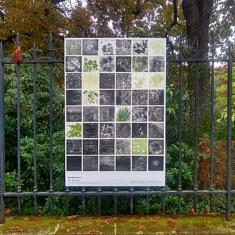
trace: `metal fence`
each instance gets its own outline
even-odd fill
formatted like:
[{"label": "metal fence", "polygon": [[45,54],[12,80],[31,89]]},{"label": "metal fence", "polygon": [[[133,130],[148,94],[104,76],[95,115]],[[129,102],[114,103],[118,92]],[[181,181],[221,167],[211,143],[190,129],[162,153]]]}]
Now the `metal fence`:
[{"label": "metal fence", "polygon": [[[15,191],[5,191],[5,155],[7,139],[5,139],[6,120],[5,103],[5,71],[8,66],[13,66],[13,62],[3,57],[3,46],[1,42],[0,47],[0,178],[0,221],[2,224],[5,220],[5,201],[9,199],[16,200],[17,208],[17,213],[21,213],[23,198],[31,198],[35,213],[40,210],[40,198],[49,198],[50,209],[53,211],[54,201],[55,197],[64,198],[65,202],[65,210],[68,215],[70,212],[70,198],[75,197],[79,198],[79,205],[84,211],[86,208],[86,201],[90,196],[95,197],[97,201],[96,205],[98,214],[100,214],[103,206],[102,202],[104,197],[111,197],[113,205],[113,214],[118,213],[118,204],[121,196],[128,198],[129,208],[129,213],[133,214],[135,210],[136,197],[144,197],[146,207],[146,213],[149,213],[149,209],[151,205],[151,198],[155,196],[159,197],[161,207],[160,211],[164,213],[167,196],[177,196],[177,211],[181,214],[181,199],[187,196],[192,197],[194,213],[197,213],[197,208],[198,198],[202,196],[209,196],[209,204],[210,212],[214,212],[214,197],[217,196],[225,199],[223,202],[226,209],[226,219],[230,220],[232,196],[235,194],[235,190],[232,189],[232,130],[233,126],[232,113],[234,110],[232,87],[233,79],[232,68],[235,61],[232,55],[232,47],[229,46],[224,57],[216,57],[216,48],[212,43],[210,57],[202,59],[196,57],[184,56],[182,43],[178,45],[179,50],[176,54],[168,53],[167,60],[167,68],[174,64],[176,69],[177,85],[173,89],[177,90],[178,94],[176,104],[177,113],[175,119],[177,123],[176,127],[178,134],[177,138],[179,150],[178,157],[177,187],[172,189],[167,187],[163,188],[146,187],[146,188],[126,188],[118,187],[110,188],[93,187],[71,188],[65,187],[61,190],[55,190],[54,184],[59,179],[54,177],[54,172],[53,163],[55,159],[53,152],[55,148],[53,138],[54,128],[53,105],[54,101],[53,97],[55,66],[59,64],[63,66],[64,60],[54,58],[54,54],[52,38],[50,34],[48,58],[38,59],[37,54],[36,45],[33,46],[32,57],[14,65],[17,83],[16,106],[16,132],[17,152],[15,158],[17,158],[16,168],[17,182],[17,186]],[[226,68],[227,79],[226,83],[227,89],[226,95],[227,99],[226,136],[225,140],[226,144],[226,184],[224,189],[218,189],[214,187],[215,178],[214,175],[214,153],[215,139],[214,135],[215,111],[215,77],[216,63],[222,63]],[[31,191],[25,191],[22,187],[22,175],[25,169],[22,169],[21,142],[21,108],[21,98],[22,94],[21,87],[22,66],[31,66],[32,70],[33,90],[32,89],[33,99],[32,115],[33,129],[33,151],[32,155],[33,163],[32,169],[33,173],[33,187]],[[48,120],[49,152],[48,172],[49,177],[48,182],[48,190],[40,190],[38,186],[38,179],[37,170],[39,166],[39,160],[37,154],[37,88],[36,84],[37,80],[37,70],[39,65],[47,66],[49,90]],[[183,156],[182,147],[184,139],[183,133],[184,119],[183,121],[184,84],[185,70],[190,64],[194,64],[194,88],[192,100],[194,108],[193,118],[191,127],[194,134],[193,144],[194,153],[193,166],[194,176],[192,188],[182,188],[182,181],[185,175],[182,170]],[[209,145],[209,188],[200,188],[198,184],[199,153],[200,135],[199,131],[200,127],[199,96],[199,84],[201,77],[200,69],[202,64],[208,64],[208,78],[210,82],[208,113],[209,123],[208,141]],[[16,44],[19,45],[19,39]],[[170,75],[168,72],[168,80]]]}]

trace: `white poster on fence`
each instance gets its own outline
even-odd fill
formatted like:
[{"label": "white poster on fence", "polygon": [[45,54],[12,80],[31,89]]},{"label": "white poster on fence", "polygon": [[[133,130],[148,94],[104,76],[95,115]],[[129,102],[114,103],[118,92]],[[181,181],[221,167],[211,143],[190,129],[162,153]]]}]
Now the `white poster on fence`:
[{"label": "white poster on fence", "polygon": [[148,38],[66,38],[65,43],[65,167],[65,176],[66,186],[165,186],[165,141],[166,67],[166,39]]}]

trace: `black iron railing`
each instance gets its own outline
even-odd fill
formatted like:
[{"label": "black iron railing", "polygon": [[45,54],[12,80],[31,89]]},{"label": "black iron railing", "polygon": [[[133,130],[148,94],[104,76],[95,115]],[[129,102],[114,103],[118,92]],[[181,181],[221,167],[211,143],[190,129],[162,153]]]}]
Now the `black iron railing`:
[{"label": "black iron railing", "polygon": [[[212,43],[211,57],[206,59],[196,58],[184,58],[183,51],[183,44],[180,40],[179,49],[179,54],[174,58],[167,58],[167,64],[176,63],[178,66],[178,74],[179,78],[178,87],[174,88],[178,90],[178,141],[179,145],[178,162],[178,187],[174,190],[169,190],[167,188],[155,188],[151,187],[141,188],[123,188],[119,187],[107,188],[88,188],[84,187],[80,188],[75,188],[65,187],[60,191],[53,190],[55,182],[53,164],[54,160],[53,151],[53,123],[54,119],[53,114],[53,93],[54,65],[63,64],[63,59],[55,59],[52,40],[52,36],[50,33],[49,46],[49,57],[45,59],[38,59],[36,45],[33,45],[32,59],[28,60],[22,61],[16,65],[17,89],[17,169],[17,190],[13,192],[9,192],[5,191],[5,132],[4,71],[5,67],[14,63],[6,60],[3,56],[3,46],[1,42],[0,47],[0,191],[0,221],[2,224],[5,220],[5,204],[4,202],[6,198],[17,198],[18,212],[20,214],[22,207],[21,202],[23,197],[29,197],[33,199],[35,214],[38,210],[38,197],[48,197],[51,205],[51,210],[53,210],[53,198],[56,196],[65,197],[66,202],[65,211],[69,214],[70,202],[69,198],[76,196],[80,197],[81,207],[85,211],[87,197],[92,196],[97,196],[97,207],[98,214],[101,214],[102,206],[102,198],[106,196],[113,196],[113,212],[118,214],[118,202],[120,196],[124,196],[129,197],[129,202],[130,214],[133,214],[135,205],[135,197],[140,196],[145,197],[146,207],[146,213],[149,213],[150,198],[157,195],[161,197],[162,207],[161,211],[164,212],[165,208],[165,198],[170,195],[178,196],[178,211],[181,212],[181,198],[187,195],[191,195],[194,199],[194,211],[197,212],[197,201],[199,196],[204,195],[208,195],[210,199],[210,211],[213,212],[214,208],[214,198],[217,194],[222,197],[226,197],[226,219],[230,221],[231,205],[231,199],[235,191],[231,189],[232,175],[232,116],[233,109],[232,102],[232,87],[233,79],[232,68],[235,61],[232,55],[232,49],[230,45],[227,58],[219,58],[215,57],[215,48]],[[226,189],[215,189],[214,184],[214,149],[215,139],[214,135],[215,109],[215,63],[223,63],[227,65],[227,73],[228,77],[227,84],[227,151]],[[21,67],[24,65],[32,66],[33,70],[33,164],[34,174],[32,191],[24,191],[22,188],[22,172],[21,141]],[[39,191],[37,171],[38,167],[37,144],[37,68],[40,63],[49,67],[49,71],[48,75],[49,83],[49,155],[49,187],[47,191]],[[183,173],[182,166],[183,121],[182,117],[183,113],[183,76],[185,63],[195,63],[194,102],[194,121],[192,119],[194,131],[194,180],[192,189],[183,189],[182,184]],[[199,139],[199,85],[200,75],[199,71],[201,62],[209,64],[210,70],[210,108],[210,131],[209,135],[210,155],[210,181],[208,189],[200,189],[198,186],[198,165],[199,157],[198,153]],[[19,37],[17,40],[17,46],[19,46]]]}]

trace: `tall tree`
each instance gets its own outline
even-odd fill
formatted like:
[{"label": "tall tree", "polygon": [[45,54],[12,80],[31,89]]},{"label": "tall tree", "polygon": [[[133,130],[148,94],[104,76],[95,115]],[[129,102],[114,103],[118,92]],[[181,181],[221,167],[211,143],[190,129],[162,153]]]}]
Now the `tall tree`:
[{"label": "tall tree", "polygon": [[213,8],[214,0],[183,0],[182,3],[183,14],[184,14],[186,21],[187,34],[187,38],[191,41],[191,45],[195,46],[197,42],[198,44],[198,48],[199,52],[198,56],[201,58],[206,57],[208,52],[209,34],[210,17],[211,17],[213,10]]},{"label": "tall tree", "polygon": [[0,0],[0,5],[3,13],[0,19],[0,40],[3,41],[5,49],[7,47],[12,48],[12,44],[15,37],[16,33],[20,34],[22,44],[21,45],[23,49],[28,49],[32,47],[33,41],[35,41],[39,48],[46,48],[48,35],[50,31],[58,35],[59,35],[61,29],[64,28],[64,19],[58,8],[53,4],[49,1],[15,0]]}]

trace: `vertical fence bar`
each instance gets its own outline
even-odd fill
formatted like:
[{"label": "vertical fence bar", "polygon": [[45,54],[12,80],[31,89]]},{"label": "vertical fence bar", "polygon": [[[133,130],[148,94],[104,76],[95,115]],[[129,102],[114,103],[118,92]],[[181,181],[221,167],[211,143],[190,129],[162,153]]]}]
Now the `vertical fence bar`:
[{"label": "vertical fence bar", "polygon": [[65,192],[66,192],[65,201],[65,214],[68,215],[69,215],[69,191],[70,193],[69,187],[66,187]]},{"label": "vertical fence bar", "polygon": [[116,186],[114,189],[114,213],[116,216],[117,212],[117,195],[118,189]]},{"label": "vertical fence bar", "polygon": [[[20,193],[21,193],[21,142],[20,144],[21,136],[21,89],[20,72],[21,74],[20,68],[20,64],[19,62],[16,66],[17,84],[17,157],[18,179],[18,183],[17,192]],[[21,212],[21,199],[19,195],[17,199],[18,201],[18,212]],[[18,47],[20,46],[19,39],[19,34],[17,34],[16,42],[16,46]]]},{"label": "vertical fence bar", "polygon": [[4,76],[3,57],[3,46],[1,41],[0,44],[0,223],[4,223],[5,221],[5,205],[4,201],[5,183],[5,107],[4,109],[5,104],[4,99]]},{"label": "vertical fence bar", "polygon": [[[178,162],[178,170],[179,168],[178,177],[178,191],[182,192],[182,104],[182,93],[183,95],[182,88],[182,61],[181,61],[179,67],[179,104],[178,102],[179,107],[178,120],[179,120],[178,124],[179,136],[179,145]],[[180,37],[179,53],[179,57],[181,60],[182,56],[183,52],[183,48],[182,37]],[[180,213],[181,209],[181,195],[179,195],[178,200],[178,210]]]},{"label": "vertical fence bar", "polygon": [[[215,79],[214,81],[215,69],[214,65],[215,51],[214,38],[212,38],[212,51],[211,49],[212,55],[211,80],[210,101],[211,104],[210,109],[210,190],[213,191],[214,189],[214,115],[215,97]],[[213,212],[213,199],[214,197],[212,193],[210,196],[210,212]]]},{"label": "vertical fence bar", "polygon": [[101,187],[98,187],[97,194],[98,192],[98,215],[101,215],[101,195],[102,191]]},{"label": "vertical fence bar", "polygon": [[146,214],[149,214],[150,208],[150,194],[149,196],[150,187],[147,187],[146,192],[147,196],[146,194]]},{"label": "vertical fence bar", "polygon": [[232,56],[231,43],[229,46],[229,52],[228,71],[228,85],[227,90],[228,88],[227,97],[227,184],[226,211],[226,220],[230,222],[231,212],[231,166],[231,159],[232,139]]},{"label": "vertical fence bar", "polygon": [[[36,85],[37,81],[37,64],[36,66],[37,53],[35,44],[34,42],[33,49],[33,58],[34,62],[33,67],[33,120],[34,124],[33,128],[34,138],[33,142],[34,150],[33,154],[34,160],[34,188],[33,192],[35,193],[38,191],[37,186],[37,139],[36,141],[37,135],[37,131],[36,118],[37,110],[36,97],[37,89]],[[35,213],[37,213],[37,197],[35,194],[34,199]]]},{"label": "vertical fence bar", "polygon": [[[50,33],[49,40],[49,57],[50,61],[49,74],[49,108],[50,118],[49,123],[50,127],[50,131],[49,135],[50,141],[49,146],[50,144],[50,186],[49,190],[52,194],[53,190],[54,192],[53,187],[53,59],[53,50],[52,37],[52,33]],[[51,212],[53,209],[53,196],[51,196],[50,198],[50,202]]]},{"label": "vertical fence bar", "polygon": [[82,197],[82,212],[84,216],[86,213],[86,200],[85,196],[86,188],[84,187],[82,187],[82,194],[83,192]]},{"label": "vertical fence bar", "polygon": [[134,189],[132,186],[130,189],[130,213],[132,216],[133,212],[133,193]]},{"label": "vertical fence bar", "polygon": [[[195,138],[195,148],[194,165],[194,191],[197,191],[198,189],[198,152],[199,128],[199,96],[199,65],[197,61],[196,63],[196,68],[195,85],[194,89],[195,101],[195,116],[194,120]],[[197,212],[197,196],[195,193],[194,198],[194,208],[196,214]],[[198,42],[197,45],[196,57],[198,60]]]}]

